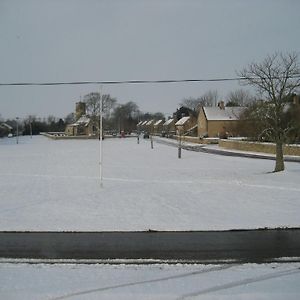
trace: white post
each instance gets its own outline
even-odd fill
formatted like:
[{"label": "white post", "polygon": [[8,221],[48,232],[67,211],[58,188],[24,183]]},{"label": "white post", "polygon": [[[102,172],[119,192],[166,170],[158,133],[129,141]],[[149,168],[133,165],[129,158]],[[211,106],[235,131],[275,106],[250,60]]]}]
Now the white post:
[{"label": "white post", "polygon": [[100,187],[103,187],[103,177],[102,173],[103,165],[103,145],[102,141],[103,137],[103,118],[102,114],[103,106],[102,91],[102,87],[100,87],[100,94],[99,92],[100,98],[99,96],[100,106],[99,123],[99,134],[100,142],[99,140],[100,148],[100,160],[99,164],[100,168]]},{"label": "white post", "polygon": [[29,118],[30,132],[31,140],[32,138],[32,127],[31,118]]},{"label": "white post", "polygon": [[19,118],[17,117],[16,116],[17,127],[16,140],[17,145],[19,141],[19,136],[18,123]]}]

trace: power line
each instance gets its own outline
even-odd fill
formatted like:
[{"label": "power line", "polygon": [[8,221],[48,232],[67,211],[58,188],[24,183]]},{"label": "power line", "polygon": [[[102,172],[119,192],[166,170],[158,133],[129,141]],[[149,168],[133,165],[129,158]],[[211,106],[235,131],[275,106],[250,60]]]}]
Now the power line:
[{"label": "power line", "polygon": [[24,82],[4,83],[0,83],[0,86],[43,86],[64,85],[89,85],[94,84],[109,85],[132,84],[157,84],[176,83],[180,83],[207,82],[230,81],[234,81],[241,80],[241,78],[218,78],[216,79],[191,79],[169,80],[137,80],[115,81],[84,81],[62,82]]},{"label": "power line", "polygon": [[[235,77],[231,78],[222,78],[200,79],[178,79],[156,80],[136,80],[114,81],[82,81],[60,82],[20,82],[0,83],[0,86],[48,86],[69,85],[91,85],[95,84],[108,85],[112,85],[135,84],[160,84],[183,83],[188,83],[211,82],[215,82],[238,81],[243,81],[250,79],[244,77]],[[300,78],[300,74],[295,74],[289,78]],[[251,78],[252,79],[262,79],[260,78],[255,78]]]}]

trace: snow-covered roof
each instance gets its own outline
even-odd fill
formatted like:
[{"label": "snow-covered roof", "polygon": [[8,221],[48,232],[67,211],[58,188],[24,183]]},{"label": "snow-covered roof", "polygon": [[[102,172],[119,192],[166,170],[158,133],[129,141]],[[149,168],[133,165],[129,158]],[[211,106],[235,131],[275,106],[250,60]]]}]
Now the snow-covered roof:
[{"label": "snow-covered roof", "polygon": [[218,120],[222,121],[229,120],[237,120],[242,111],[246,108],[242,107],[225,107],[225,109],[221,109],[218,107],[203,107],[204,112],[206,116],[207,120]]},{"label": "snow-covered roof", "polygon": [[149,122],[147,121],[143,121],[141,125],[143,126],[147,124]]},{"label": "snow-covered roof", "polygon": [[10,130],[14,129],[13,128],[13,127],[6,123],[2,123],[0,126],[0,127],[4,127]]},{"label": "snow-covered roof", "polygon": [[151,120],[147,122],[146,125],[149,126],[153,124],[154,122],[154,120]]},{"label": "snow-covered roof", "polygon": [[189,116],[185,117],[184,117],[180,119],[180,120],[175,123],[176,126],[184,125],[190,118]]},{"label": "snow-covered roof", "polygon": [[154,123],[154,126],[156,126],[160,125],[163,121],[162,120],[158,120],[158,121]]},{"label": "snow-covered roof", "polygon": [[90,118],[88,116],[84,115],[80,117],[74,124],[76,126],[80,125],[84,125],[87,126],[89,124],[90,120]]},{"label": "snow-covered roof", "polygon": [[143,121],[139,121],[141,122],[138,122],[137,126],[138,126],[142,125]]},{"label": "snow-covered roof", "polygon": [[168,119],[163,125],[163,126],[167,126],[171,124],[174,120],[175,119]]}]

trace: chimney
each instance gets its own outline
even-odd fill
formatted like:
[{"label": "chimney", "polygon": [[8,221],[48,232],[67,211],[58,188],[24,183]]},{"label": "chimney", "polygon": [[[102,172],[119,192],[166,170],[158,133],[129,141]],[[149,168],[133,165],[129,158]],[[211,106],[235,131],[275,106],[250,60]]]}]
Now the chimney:
[{"label": "chimney", "polygon": [[218,106],[221,110],[225,110],[225,105],[224,101],[220,101],[218,104]]},{"label": "chimney", "polygon": [[299,105],[300,104],[300,100],[298,95],[295,94],[293,97],[293,104],[295,105]]}]

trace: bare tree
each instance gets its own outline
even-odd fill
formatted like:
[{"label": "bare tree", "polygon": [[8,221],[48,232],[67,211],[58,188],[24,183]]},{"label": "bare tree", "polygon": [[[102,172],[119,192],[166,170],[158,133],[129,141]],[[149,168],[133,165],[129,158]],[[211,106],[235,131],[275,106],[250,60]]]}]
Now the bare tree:
[{"label": "bare tree", "polygon": [[138,118],[138,117],[140,113],[138,106],[135,102],[130,101],[124,104],[122,104],[114,108],[113,114],[113,118],[115,126],[115,127],[119,132],[123,131],[127,131],[129,132],[133,130],[136,126]]},{"label": "bare tree", "polygon": [[[86,108],[87,112],[90,116],[99,116],[100,108],[100,93],[96,92],[93,92],[86,95],[85,95],[83,99],[86,104]],[[116,99],[111,97],[109,94],[103,94],[102,97],[102,109],[104,114],[108,114],[108,116],[116,103]]]},{"label": "bare tree", "polygon": [[261,134],[267,136],[276,143],[276,163],[274,172],[276,172],[284,170],[283,147],[286,140],[287,134],[292,128],[292,126],[289,122],[285,122],[282,120],[286,120],[285,116],[288,106],[288,98],[300,85],[300,70],[298,61],[298,57],[296,53],[282,54],[284,53],[275,53],[275,54],[268,56],[260,63],[253,62],[237,74],[245,79],[246,84],[254,86],[266,100],[255,107],[252,115],[253,119],[257,119],[263,126],[263,130]]},{"label": "bare tree", "polygon": [[184,106],[192,110],[198,110],[200,106],[217,106],[217,104],[219,100],[219,98],[217,90],[211,90],[205,93],[201,96],[197,98],[190,97],[188,98],[184,98],[180,103],[181,106]]},{"label": "bare tree", "polygon": [[202,103],[200,98],[196,98],[190,97],[189,98],[185,98],[178,104],[181,106],[187,107],[188,108],[192,110],[197,110],[200,105],[201,107]]},{"label": "bare tree", "polygon": [[226,98],[226,106],[247,106],[252,103],[255,99],[250,93],[249,91],[241,89],[237,89],[237,90],[229,92]]},{"label": "bare tree", "polygon": [[219,96],[217,90],[210,90],[204,94],[200,97],[201,102],[203,105],[201,106],[217,106],[217,104],[219,101]]},{"label": "bare tree", "polygon": [[75,122],[75,113],[73,112],[69,113],[64,119],[64,120],[66,124],[71,124]]}]

